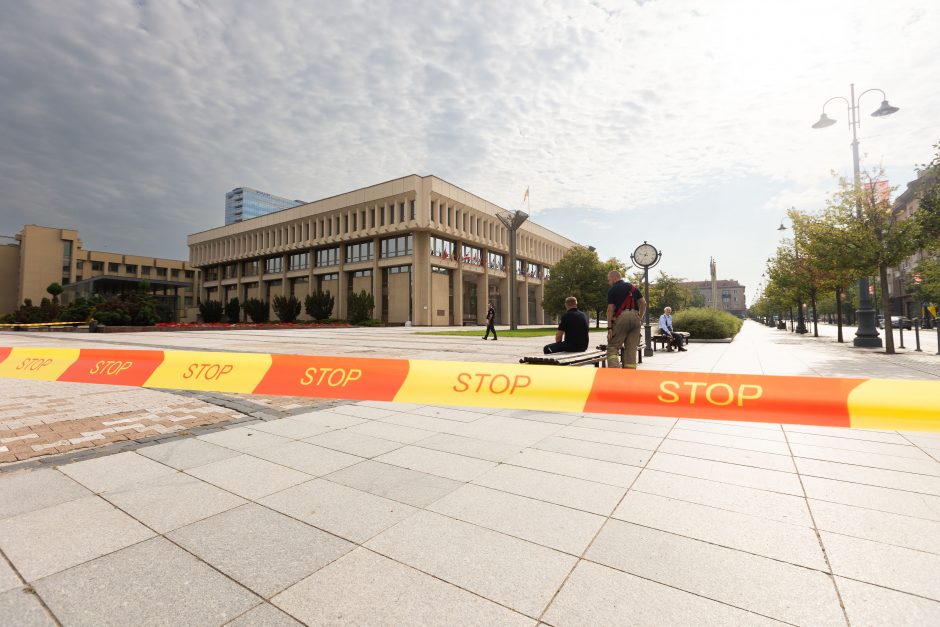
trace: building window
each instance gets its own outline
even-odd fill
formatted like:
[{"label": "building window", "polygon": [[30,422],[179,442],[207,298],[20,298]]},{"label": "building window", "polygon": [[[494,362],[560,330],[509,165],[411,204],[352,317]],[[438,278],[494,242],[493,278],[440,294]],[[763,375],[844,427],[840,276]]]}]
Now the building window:
[{"label": "building window", "polygon": [[405,204],[403,201],[399,206],[399,222],[404,222],[405,220]]},{"label": "building window", "polygon": [[[228,264],[223,266],[222,275],[224,279],[230,279],[237,278],[237,264]],[[157,271],[159,276],[161,270],[163,270],[163,276],[167,275],[166,274],[166,270],[162,268],[158,268]]]},{"label": "building window", "polygon": [[373,242],[371,241],[354,244],[346,245],[346,262],[349,263],[372,260],[374,255]]},{"label": "building window", "polygon": [[448,274],[449,273],[449,269],[441,267],[436,266],[432,266],[431,269],[432,273]]},{"label": "building window", "polygon": [[126,264],[125,267],[127,273],[132,274],[136,274],[137,272],[137,265],[133,264]]},{"label": "building window", "polygon": [[384,239],[381,242],[381,258],[389,258],[403,256],[407,256],[413,254],[413,236],[409,234],[404,236]]},{"label": "building window", "polygon": [[193,306],[193,297],[191,296],[185,296],[184,299],[184,306],[189,307]]},{"label": "building window", "polygon": [[259,264],[257,260],[243,262],[242,266],[242,270],[243,276],[257,276],[259,267]]},{"label": "building window", "polygon": [[[167,275],[167,268],[161,267],[157,267],[156,269],[156,273],[158,277],[163,277],[164,279]],[[226,268],[231,267],[233,271],[233,276],[235,267],[234,264],[231,266],[226,266]]]},{"label": "building window", "polygon": [[388,270],[389,274],[410,273],[411,266],[405,265],[403,266],[399,266],[389,267]]},{"label": "building window", "polygon": [[283,258],[279,256],[275,257],[270,257],[265,259],[265,273],[271,274],[272,273],[278,273],[282,272],[283,268]]},{"label": "building window", "polygon": [[317,256],[316,260],[317,266],[323,267],[324,266],[331,266],[339,264],[339,247],[334,247],[332,248],[317,250]]},{"label": "building window", "polygon": [[180,278],[179,277],[179,270],[177,269],[172,269],[171,272],[171,278],[176,279]]},{"label": "building window", "polygon": [[442,259],[449,259],[453,258],[455,245],[453,241],[435,237],[430,237],[430,253],[432,256],[439,257]]},{"label": "building window", "polygon": [[151,272],[151,267],[147,266],[142,266],[141,269],[141,274],[144,276],[150,276]]},{"label": "building window", "polygon": [[185,278],[189,279],[193,279],[194,277],[194,271],[190,270],[185,270],[184,273]]},{"label": "building window", "polygon": [[411,199],[410,204],[410,219],[415,221],[416,217],[416,201]]},{"label": "building window", "polygon": [[108,271],[111,272],[115,272],[113,273],[119,272],[119,263],[109,262],[108,267]]},{"label": "building window", "polygon": [[76,269],[79,270],[83,269],[83,260],[77,260],[76,263]]},{"label": "building window", "polygon": [[353,273],[354,278],[370,277],[373,276],[373,272],[370,268],[365,270],[360,270]]},{"label": "building window", "polygon": [[505,256],[497,253],[490,252],[488,255],[488,268],[505,272],[506,270],[506,263]]},{"label": "building window", "polygon": [[304,253],[292,254],[289,258],[289,270],[301,270],[309,268],[309,253],[305,252]]},{"label": "building window", "polygon": [[462,246],[463,258],[463,263],[470,265],[482,266],[484,262],[484,258],[482,250],[464,245]]},{"label": "building window", "polygon": [[531,278],[541,278],[541,269],[537,264],[529,263],[527,269],[528,276]]},{"label": "building window", "polygon": [[330,274],[321,275],[321,277],[320,277],[322,281],[331,281],[338,280],[340,274],[336,273],[328,273]]},{"label": "building window", "polygon": [[[205,274],[205,279],[207,282],[216,281],[218,280],[218,266],[214,266],[206,269]],[[144,275],[150,275],[150,267],[143,267],[142,270]]]},{"label": "building window", "polygon": [[92,271],[103,271],[104,267],[103,262],[97,261],[92,261],[91,264]]}]

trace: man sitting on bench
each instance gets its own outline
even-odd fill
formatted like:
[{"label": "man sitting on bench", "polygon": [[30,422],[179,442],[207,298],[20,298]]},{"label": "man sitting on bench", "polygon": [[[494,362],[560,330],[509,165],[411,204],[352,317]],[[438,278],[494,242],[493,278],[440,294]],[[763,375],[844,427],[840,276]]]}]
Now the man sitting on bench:
[{"label": "man sitting on bench", "polygon": [[682,345],[682,336],[676,334],[673,329],[672,318],[672,308],[667,306],[664,310],[663,314],[660,318],[659,323],[661,334],[669,340],[668,352],[672,352],[674,347],[680,351],[685,353],[686,349]]},{"label": "man sitting on bench", "polygon": [[549,354],[561,352],[582,352],[588,349],[589,341],[589,322],[587,316],[578,309],[578,303],[576,297],[570,296],[565,299],[566,312],[561,317],[555,337],[555,343],[549,344],[544,347],[544,353]]}]

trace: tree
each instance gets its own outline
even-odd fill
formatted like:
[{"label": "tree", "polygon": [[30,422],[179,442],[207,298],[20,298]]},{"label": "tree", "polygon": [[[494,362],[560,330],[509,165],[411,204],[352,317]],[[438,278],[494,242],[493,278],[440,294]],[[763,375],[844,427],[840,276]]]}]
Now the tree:
[{"label": "tree", "polygon": [[349,322],[353,324],[358,324],[370,319],[374,306],[373,295],[363,290],[357,294],[351,293],[348,300]]},{"label": "tree", "polygon": [[940,249],[940,142],[934,146],[936,154],[931,163],[921,165],[922,173],[917,183],[923,181],[918,198],[918,207],[913,219],[918,223],[924,248],[935,250]]},{"label": "tree", "polygon": [[677,311],[690,308],[703,306],[704,301],[699,294],[683,284],[684,278],[671,276],[661,270],[656,280],[650,284],[650,297],[649,310],[652,317],[659,317],[663,312],[665,307],[669,306]]},{"label": "tree", "polygon": [[58,297],[63,291],[62,286],[56,282],[52,282],[46,289],[47,293],[49,293],[52,297],[52,302],[57,305],[59,304]]},{"label": "tree", "polygon": [[265,323],[269,321],[270,311],[269,302],[254,298],[249,298],[243,303],[242,307],[246,315],[255,323]]},{"label": "tree", "polygon": [[[940,256],[923,260],[916,266],[912,274],[908,277],[907,288],[917,301],[920,308],[924,304],[940,305]],[[914,281],[915,276],[920,278],[920,282]]]},{"label": "tree", "polygon": [[220,301],[212,300],[203,300],[199,305],[200,314],[203,322],[208,323],[216,323],[221,322],[223,313],[223,305]]},{"label": "tree", "polygon": [[301,310],[301,305],[298,299],[294,296],[285,297],[281,295],[276,295],[273,300],[273,309],[279,320],[286,323],[293,323],[297,318]]},{"label": "tree", "polygon": [[550,278],[545,281],[542,305],[545,311],[556,317],[565,311],[564,300],[571,295],[578,299],[579,308],[585,311],[597,313],[596,319],[600,317],[599,312],[606,309],[607,275],[609,269],[623,269],[619,262],[615,258],[602,263],[596,252],[582,246],[575,246],[567,251],[552,268]]},{"label": "tree", "polygon": [[227,321],[234,324],[240,322],[240,315],[241,309],[239,301],[237,298],[231,298],[225,306],[224,311]]},{"label": "tree", "polygon": [[330,318],[334,305],[334,300],[329,291],[317,291],[307,296],[304,304],[306,313],[312,318],[318,322]]}]

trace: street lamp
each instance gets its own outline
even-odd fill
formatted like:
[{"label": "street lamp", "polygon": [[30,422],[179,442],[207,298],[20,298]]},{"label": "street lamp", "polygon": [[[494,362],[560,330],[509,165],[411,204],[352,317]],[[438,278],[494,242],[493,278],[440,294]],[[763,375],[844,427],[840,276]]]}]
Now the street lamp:
[{"label": "street lamp", "polygon": [[[861,97],[870,92],[881,92],[882,100],[880,107],[871,113],[871,117],[884,117],[896,112],[900,109],[889,104],[885,92],[880,89],[870,89],[863,92],[856,98],[854,84],[850,84],[850,99],[839,96],[831,98],[824,103],[820,119],[811,126],[816,130],[834,125],[836,121],[825,114],[825,107],[834,100],[843,100],[847,105],[850,127],[852,131],[853,172],[857,202],[857,214],[861,218],[862,209],[858,194],[861,185],[857,129],[860,124],[859,115]],[[858,327],[853,345],[857,347],[871,347],[880,348],[883,344],[875,325],[875,313],[870,296],[867,276],[860,278],[858,283],[859,297],[859,304],[857,312]]]},{"label": "street lamp", "polygon": [[[806,334],[808,331],[805,325],[804,306],[801,293],[797,290],[797,300],[798,318],[795,332],[801,334]],[[794,232],[793,244],[798,267],[800,259],[798,245],[795,233]],[[777,229],[779,231],[785,231],[788,227],[785,226],[782,219],[780,225]]]},{"label": "street lamp", "polygon": [[[510,330],[517,330],[516,301],[517,280],[516,263],[516,232],[521,225],[528,219],[529,214],[520,210],[511,211],[507,210],[500,210],[496,214],[501,223],[506,227],[509,232],[509,289],[510,311]],[[528,293],[526,296],[526,306],[528,306]]]}]

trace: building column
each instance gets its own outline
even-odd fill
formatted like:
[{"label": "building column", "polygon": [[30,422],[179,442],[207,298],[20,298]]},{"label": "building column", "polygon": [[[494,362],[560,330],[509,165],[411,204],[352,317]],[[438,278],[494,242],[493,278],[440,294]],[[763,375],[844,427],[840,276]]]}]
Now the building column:
[{"label": "building column", "polygon": [[517,282],[517,295],[522,297],[520,299],[520,309],[519,324],[524,325],[529,325],[529,308],[528,304],[529,300],[529,279],[526,265],[524,269],[523,281],[521,283],[521,287]]},{"label": "building column", "polygon": [[487,311],[487,305],[489,301],[488,284],[489,286],[488,268],[484,265],[484,273],[477,276],[477,323],[481,324],[485,323]]},{"label": "building column", "polygon": [[451,274],[455,282],[453,286],[453,305],[452,310],[454,326],[463,326],[463,276],[462,245],[461,249],[455,251],[457,262],[457,267]]},{"label": "building column", "polygon": [[418,232],[413,234],[413,263],[412,270],[413,292],[413,319],[412,324],[416,326],[429,326],[431,322],[431,274],[430,237],[427,232]]},{"label": "building column", "polygon": [[547,322],[542,302],[544,298],[544,279],[542,279],[536,288],[536,298],[537,300],[536,305],[537,319],[536,324],[546,324]]},{"label": "building column", "polygon": [[348,279],[345,269],[345,244],[338,244],[338,275],[337,290],[338,294],[334,298],[334,316],[340,319],[347,319],[347,313]]},{"label": "building column", "polygon": [[501,324],[508,325],[510,322],[510,308],[512,305],[510,298],[509,282],[511,275],[504,278],[499,279],[500,311],[500,318]]},{"label": "building column", "polygon": [[379,266],[380,250],[380,238],[373,238],[373,244],[372,285],[372,292],[374,303],[373,318],[381,320],[383,315],[382,304],[382,277],[381,270]]}]

